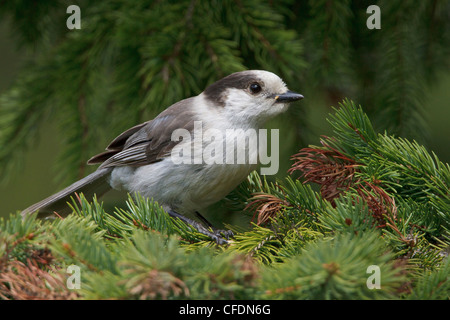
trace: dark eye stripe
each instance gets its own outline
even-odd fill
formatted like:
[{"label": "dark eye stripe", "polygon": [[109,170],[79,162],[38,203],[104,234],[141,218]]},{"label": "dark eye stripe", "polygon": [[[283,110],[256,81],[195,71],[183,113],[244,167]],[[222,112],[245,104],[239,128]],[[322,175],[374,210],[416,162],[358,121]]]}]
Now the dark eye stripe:
[{"label": "dark eye stripe", "polygon": [[223,106],[225,105],[226,89],[231,88],[246,90],[250,90],[249,85],[253,83],[257,83],[262,80],[255,76],[254,72],[248,71],[244,71],[240,72],[234,73],[212,84],[205,89],[204,93],[206,98],[216,104]]}]

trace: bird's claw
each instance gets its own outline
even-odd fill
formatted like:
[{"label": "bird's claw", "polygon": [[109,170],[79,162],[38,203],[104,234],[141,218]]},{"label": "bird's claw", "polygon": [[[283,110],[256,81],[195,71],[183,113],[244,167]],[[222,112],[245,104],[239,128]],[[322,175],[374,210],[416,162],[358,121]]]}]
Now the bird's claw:
[{"label": "bird's claw", "polygon": [[213,230],[213,232],[209,232],[205,233],[207,235],[219,245],[229,244],[228,243],[227,239],[228,240],[235,235],[234,234],[231,230],[223,230],[215,229],[217,230]]}]

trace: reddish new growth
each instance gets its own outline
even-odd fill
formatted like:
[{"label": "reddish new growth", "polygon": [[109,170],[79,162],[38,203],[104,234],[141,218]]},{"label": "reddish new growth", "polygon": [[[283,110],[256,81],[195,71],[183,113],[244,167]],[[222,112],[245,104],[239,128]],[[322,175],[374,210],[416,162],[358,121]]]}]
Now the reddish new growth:
[{"label": "reddish new growth", "polygon": [[64,300],[77,299],[78,296],[76,292],[68,290],[66,284],[66,278],[68,277],[57,269],[51,268],[47,271],[42,269],[38,264],[37,260],[28,259],[26,264],[16,260],[10,261],[0,274],[0,299],[29,300]]},{"label": "reddish new growth", "polygon": [[302,148],[299,153],[294,155],[291,159],[296,161],[288,171],[291,174],[296,171],[300,171],[302,173],[301,177],[305,178],[305,182],[311,182],[321,185],[320,191],[323,198],[333,203],[335,198],[339,197],[340,193],[347,190],[356,183],[355,173],[360,165],[355,161],[337,150],[328,145],[322,140],[323,148]]},{"label": "reddish new growth", "polygon": [[[0,238],[0,242],[4,249],[3,255],[0,258],[0,300],[57,300],[78,299],[78,293],[68,290],[66,284],[67,275],[60,270],[53,266],[54,257],[48,248],[35,248],[31,245],[27,245],[27,241],[35,237],[33,232],[18,238],[14,235]],[[17,260],[12,260],[13,252],[20,250],[21,255],[29,255],[25,263]]]},{"label": "reddish new growth", "polygon": [[[342,193],[354,188],[358,194],[368,206],[379,227],[385,227],[386,223],[385,216],[392,215],[396,212],[396,207],[392,197],[390,196],[378,185],[381,182],[375,179],[371,181],[364,181],[355,176],[362,165],[326,143],[324,140],[320,140],[323,147],[307,148],[301,149],[299,153],[294,155],[291,159],[296,161],[289,170],[291,174],[296,171],[300,171],[301,175],[299,178],[304,178],[305,182],[311,182],[320,185],[320,191],[323,198],[335,205],[334,200],[339,197]],[[324,137],[329,140],[331,138]]]},{"label": "reddish new growth", "polygon": [[[390,219],[394,222],[397,219],[395,214],[397,209],[393,198],[381,187],[381,181],[374,178],[369,181],[362,179],[357,175],[363,165],[326,143],[326,140],[331,141],[331,138],[326,137],[321,141],[322,147],[311,147],[302,149],[290,159],[296,161],[288,171],[291,175],[294,172],[299,171],[301,174],[299,178],[303,178],[305,183],[309,182],[319,184],[321,196],[335,207],[335,199],[352,188],[356,191],[361,198],[367,205],[378,227],[382,227],[391,226],[385,222]],[[293,206],[287,200],[268,193],[255,193],[246,208],[254,211],[259,225],[267,222],[284,208]],[[352,221],[345,221],[350,225]]]},{"label": "reddish new growth", "polygon": [[257,224],[260,225],[267,223],[272,218],[284,207],[292,205],[288,201],[279,198],[273,195],[265,193],[255,193],[251,199],[252,201],[246,206],[245,210],[255,211],[253,218],[254,219],[256,214],[258,214],[257,219]]},{"label": "reddish new growth", "polygon": [[378,227],[386,227],[386,216],[396,220],[396,216],[397,208],[394,199],[390,196],[381,188],[373,184],[368,182],[363,182],[369,189],[365,188],[363,184],[359,184],[357,190],[358,193],[361,197],[366,202],[368,207],[377,223]]}]

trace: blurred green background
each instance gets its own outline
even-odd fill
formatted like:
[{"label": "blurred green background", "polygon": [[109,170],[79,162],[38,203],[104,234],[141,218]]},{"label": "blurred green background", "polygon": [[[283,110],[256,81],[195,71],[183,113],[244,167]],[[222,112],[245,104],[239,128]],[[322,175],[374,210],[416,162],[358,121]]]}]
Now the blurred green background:
[{"label": "blurred green background", "polygon": [[[52,118],[38,129],[38,138],[22,156],[25,158],[18,171],[12,174],[5,184],[0,185],[0,215],[5,216],[12,212],[23,209],[29,205],[42,199],[57,191],[64,185],[56,179],[60,166],[56,165],[58,157],[64,148],[61,136],[61,129],[56,123],[57,119]],[[425,121],[429,128],[429,136],[426,142],[428,149],[433,150],[443,162],[450,162],[450,105],[450,72],[444,68],[437,73],[437,77],[432,86],[421,88],[421,103],[426,115]],[[18,45],[19,41],[16,31],[6,19],[1,19],[0,24],[0,94],[10,88],[20,73],[26,71],[27,63],[34,58],[35,51],[29,48]],[[302,115],[302,123],[307,123],[310,130],[304,137],[302,141],[296,141],[293,137],[290,151],[299,149],[309,144],[318,144],[320,135],[330,134],[331,130],[326,120],[326,116],[331,111],[331,105],[337,106],[337,100],[324,95],[320,90],[314,91],[313,85],[299,90],[307,99],[306,107],[299,103],[295,104],[295,108],[308,108]],[[118,132],[110,132],[98,140],[98,145],[93,147],[98,152],[102,151],[109,139],[113,139]],[[287,156],[282,161],[281,173],[284,174],[291,163]],[[111,194],[108,199],[116,199],[117,194]],[[289,115],[289,114],[279,121],[284,121]],[[283,131],[281,131],[281,138],[283,143]],[[348,99],[355,98],[347,94]],[[272,127],[276,127],[280,123],[275,123]],[[296,21],[293,17],[290,21]]]}]

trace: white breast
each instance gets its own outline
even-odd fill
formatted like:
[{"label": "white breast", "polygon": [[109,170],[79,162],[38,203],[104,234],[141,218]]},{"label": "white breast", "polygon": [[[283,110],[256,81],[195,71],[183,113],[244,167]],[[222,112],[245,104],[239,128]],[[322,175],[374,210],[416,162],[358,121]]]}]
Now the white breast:
[{"label": "white breast", "polygon": [[[173,209],[181,213],[194,212],[210,205],[222,199],[245,179],[251,171],[256,169],[256,165],[258,150],[257,146],[249,147],[246,135],[238,134],[236,143],[229,144],[225,142],[228,136],[227,130],[234,129],[223,112],[219,109],[215,110],[200,102],[197,109],[199,119],[203,119],[202,126],[203,134],[212,129],[222,133],[225,140],[221,163],[211,163],[208,153],[203,153],[204,160],[200,165],[198,162],[174,164],[170,156],[159,162],[137,168],[123,167],[115,168],[112,173],[110,182],[113,188],[126,190],[131,193],[138,192],[142,195],[155,200],[164,207]],[[202,137],[197,136],[190,141],[182,142],[177,146],[184,146],[189,143],[189,147],[193,146],[192,150],[198,149],[191,154],[201,154],[207,144]],[[245,158],[244,164],[238,158],[238,151],[244,152]],[[241,132],[252,129],[240,127]],[[197,98],[201,102],[203,98],[200,94]]]},{"label": "white breast", "polygon": [[162,206],[179,211],[180,213],[189,212],[191,213],[204,208],[222,199],[238,185],[242,180],[246,178],[251,171],[255,169],[255,165],[242,164],[240,165],[228,165],[230,164],[216,165],[182,164],[174,165],[169,158],[160,162],[134,169],[129,167],[118,167],[113,170],[111,176],[111,185],[117,189],[124,189],[131,193],[138,192],[144,196],[155,200]]}]

